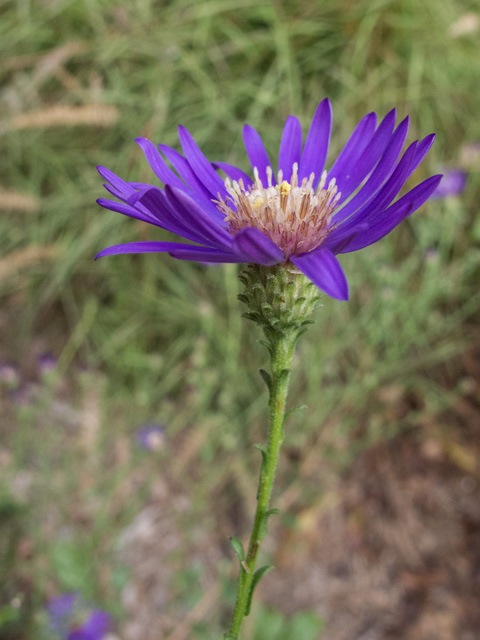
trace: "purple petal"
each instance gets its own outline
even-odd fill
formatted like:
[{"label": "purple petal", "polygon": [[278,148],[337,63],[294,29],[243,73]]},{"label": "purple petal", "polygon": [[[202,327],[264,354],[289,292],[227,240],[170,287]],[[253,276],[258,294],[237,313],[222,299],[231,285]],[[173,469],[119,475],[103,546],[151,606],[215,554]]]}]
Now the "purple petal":
[{"label": "purple petal", "polygon": [[197,230],[201,231],[203,235],[211,239],[211,244],[228,249],[232,246],[232,235],[221,226],[213,221],[201,206],[200,206],[182,191],[168,185],[165,188],[165,193],[170,204],[174,209],[180,213],[184,222],[193,230]]},{"label": "purple petal", "polygon": [[100,198],[96,200],[100,206],[109,210],[120,213],[129,217],[151,224],[161,227],[162,226],[156,218],[151,214],[147,213],[143,213],[128,204],[121,203],[106,199]]},{"label": "purple petal", "polygon": [[189,186],[203,197],[207,199],[211,199],[211,194],[196,175],[187,160],[176,150],[164,144],[159,144],[158,147],[175,169],[180,176]]},{"label": "purple petal", "polygon": [[302,152],[302,129],[299,120],[293,116],[289,116],[286,121],[281,141],[279,153],[279,160],[278,169],[283,171],[283,179],[289,183],[292,175],[292,167],[295,162],[299,165]]},{"label": "purple petal", "polygon": [[219,169],[223,171],[228,177],[235,181],[239,182],[242,180],[246,189],[252,185],[251,177],[240,169],[234,166],[227,163],[221,162],[215,162],[211,164],[215,169]]},{"label": "purple petal", "polygon": [[224,200],[227,194],[224,183],[215,171],[205,156],[196,143],[188,130],[182,126],[178,126],[179,137],[183,151],[191,167],[204,186],[209,190],[211,195],[216,198],[219,194]]},{"label": "purple petal", "polygon": [[419,142],[417,148],[415,157],[412,166],[411,174],[417,168],[426,155],[430,149],[435,139],[436,135],[432,133],[427,136]]},{"label": "purple petal", "polygon": [[341,300],[348,300],[349,295],[348,288],[348,283],[342,268],[338,260],[334,254],[327,249],[318,249],[300,256],[291,256],[290,259],[292,263],[320,289],[328,295],[333,298]]},{"label": "purple petal", "polygon": [[[383,211],[392,201],[398,193],[411,173],[411,167],[414,160],[418,143],[414,142],[408,148],[392,174],[385,184],[369,202],[361,209],[351,216],[349,220],[337,228],[338,232],[343,231],[362,222],[368,223]],[[335,229],[332,234],[336,233]]]},{"label": "purple petal", "polygon": [[136,190],[130,186],[128,182],[125,181],[108,169],[101,166],[97,166],[97,170],[104,180],[105,180],[109,183],[114,187],[115,191],[114,195],[126,201],[130,195]]},{"label": "purple petal", "polygon": [[[139,241],[141,242],[136,242],[114,245],[103,250],[96,255],[95,259],[106,256],[111,255],[143,253],[161,253],[174,251],[176,249],[188,249],[194,245],[190,245],[172,242],[152,241]],[[199,247],[193,247],[197,249]]]},{"label": "purple petal", "polygon": [[344,233],[330,234],[324,243],[322,243],[321,247],[329,250],[336,255],[343,252],[361,232],[367,231],[370,226],[366,223],[360,223],[345,231]]},{"label": "purple petal", "polygon": [[435,175],[422,182],[387,209],[379,216],[369,224],[369,228],[365,231],[357,234],[351,243],[340,251],[343,253],[357,251],[378,241],[389,233],[404,219],[410,215],[428,200],[437,187],[441,179],[441,175]]},{"label": "purple petal", "polygon": [[337,179],[338,189],[341,193],[341,198],[340,202],[345,202],[366,177],[373,169],[383,154],[391,138],[395,124],[396,111],[393,108],[385,117],[382,121],[372,137],[359,156],[359,157],[353,160],[351,165],[341,178]]},{"label": "purple petal", "polygon": [[62,618],[68,616],[72,613],[75,602],[78,598],[78,594],[74,593],[70,593],[68,594],[62,594],[62,595],[48,600],[47,605],[47,609],[50,615],[54,618]]},{"label": "purple petal", "polygon": [[359,157],[374,134],[376,126],[377,118],[376,114],[372,112],[363,117],[357,125],[328,173],[327,182],[334,178],[340,184],[346,181]]},{"label": "purple petal", "polygon": [[200,247],[193,247],[190,249],[182,249],[169,252],[169,255],[177,259],[209,263],[242,263],[246,261],[242,258],[231,252],[217,250]]},{"label": "purple petal", "polygon": [[192,169],[189,163],[180,153],[166,145],[158,145],[160,149],[175,168],[179,174],[192,189],[194,193],[189,193],[190,197],[197,202],[208,215],[213,220],[219,223],[223,221],[224,216],[216,207],[212,201],[211,194],[209,190],[205,188]]},{"label": "purple petal", "polygon": [[[155,187],[151,187],[143,192],[137,192],[130,202],[133,204],[141,204],[155,215],[163,228],[200,244],[219,246],[217,235],[215,232],[217,226],[203,211],[201,215],[191,215],[190,209],[185,213],[184,208],[170,202],[165,191]],[[184,194],[191,204],[192,209],[197,206],[194,202],[190,200],[188,195]],[[172,189],[169,184],[165,189]],[[185,193],[180,190],[176,190],[180,193]],[[223,247],[223,242],[219,245]]]},{"label": "purple petal", "polygon": [[306,140],[299,168],[299,181],[306,177],[307,179],[313,171],[315,175],[315,185],[319,182],[325,163],[329,147],[332,123],[332,108],[329,99],[324,99],[318,106],[314,115]]},{"label": "purple petal", "polygon": [[400,123],[389,142],[386,150],[375,169],[364,185],[357,194],[334,215],[334,222],[337,224],[344,221],[371,199],[384,182],[390,175],[403,146],[408,132],[409,119],[407,117]]},{"label": "purple petal", "polygon": [[[249,125],[245,125],[243,131],[244,143],[252,168],[257,168],[260,179],[265,187],[268,183],[266,169],[267,167],[272,166],[260,136],[256,130]],[[276,185],[275,177],[272,175],[272,184]]]},{"label": "purple petal", "polygon": [[246,263],[252,263],[261,264],[267,266],[273,265],[285,259],[284,253],[269,237],[262,233],[259,229],[248,227],[239,231],[234,238],[232,248],[234,253]]},{"label": "purple petal", "polygon": [[162,183],[171,185],[181,189],[186,190],[187,188],[184,182],[170,169],[154,144],[147,139],[142,137],[140,137],[135,140],[142,150],[151,168]]},{"label": "purple petal", "polygon": [[68,640],[102,640],[111,627],[111,619],[109,614],[100,610],[94,610],[86,622],[79,627],[71,631],[68,636]]}]

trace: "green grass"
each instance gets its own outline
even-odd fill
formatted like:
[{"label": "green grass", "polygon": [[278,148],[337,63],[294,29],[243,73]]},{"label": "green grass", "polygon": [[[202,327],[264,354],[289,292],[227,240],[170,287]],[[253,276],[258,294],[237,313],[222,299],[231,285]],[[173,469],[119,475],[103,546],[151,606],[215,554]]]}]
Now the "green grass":
[{"label": "green grass", "polygon": [[[194,492],[197,513],[212,509],[210,496],[228,483],[230,462],[238,455],[245,475],[257,474],[258,460],[250,445],[264,439],[266,396],[256,371],[267,362],[254,325],[243,319],[235,266],[205,268],[161,255],[113,257],[92,262],[96,251],[115,242],[167,238],[167,234],[98,208],[94,198],[104,195],[94,166],[101,163],[129,180],[153,180],[134,138],[140,135],[177,147],[177,123],[188,127],[208,157],[247,166],[241,138],[242,123],[248,122],[260,130],[272,155],[276,153],[283,120],[295,112],[306,128],[317,103],[328,94],[334,104],[332,155],[339,150],[357,120],[369,110],[383,114],[396,105],[400,117],[411,114],[410,141],[436,130],[437,142],[416,176],[417,181],[445,165],[459,166],[462,146],[480,138],[477,34],[449,37],[450,26],[475,3],[431,0],[294,2],[147,0],[126,3],[68,0],[38,3],[20,0],[0,5],[0,83],[0,188],[32,195],[40,204],[35,212],[4,210],[0,218],[1,265],[10,265],[19,252],[31,246],[52,247],[57,251],[49,259],[29,261],[0,278],[2,357],[18,359],[27,370],[37,344],[56,352],[67,402],[76,407],[85,400],[78,363],[101,375],[104,383],[97,397],[100,424],[92,484],[82,493],[81,435],[67,431],[48,408],[61,390],[52,390],[29,409],[7,413],[1,431],[3,447],[11,456],[5,486],[18,472],[33,469],[36,489],[28,495],[28,513],[17,517],[27,539],[33,540],[38,553],[32,585],[24,589],[20,567],[0,598],[6,608],[16,593],[27,593],[28,624],[6,622],[16,628],[12,638],[40,637],[40,610],[46,594],[75,587],[115,611],[121,629],[122,611],[116,604],[123,570],[115,565],[112,542],[141,506],[147,494],[128,493],[120,514],[101,513],[123,481],[144,463],[134,451],[127,463],[108,456],[112,443],[131,436],[138,423],[161,418],[171,439],[189,433],[200,441],[195,489],[183,478],[184,490]],[[314,445],[336,470],[346,467],[362,448],[409,425],[413,415],[388,424],[371,417],[378,404],[378,390],[393,384],[407,390],[421,389],[433,409],[448,404],[434,371],[469,343],[480,296],[475,286],[480,270],[478,211],[479,164],[472,167],[463,200],[433,201],[377,246],[342,259],[351,284],[352,300],[347,305],[326,298],[313,326],[301,342],[290,397],[291,405],[306,404],[309,409],[292,414],[288,427],[288,446],[301,450]],[[116,106],[119,119],[109,127],[83,125],[14,129],[14,116],[59,104],[74,106],[90,102]],[[63,547],[57,531],[36,530],[34,524],[54,503],[59,506],[53,521],[73,529]],[[79,490],[79,504],[87,504],[92,492],[97,502],[85,525],[76,523],[68,496]],[[72,42],[80,43],[79,51],[56,67],[46,68],[44,55]],[[297,482],[296,469],[289,469],[284,481]],[[107,567],[108,578],[98,579],[99,562]],[[145,484],[157,473],[149,467]],[[335,425],[322,432],[333,416]]]}]

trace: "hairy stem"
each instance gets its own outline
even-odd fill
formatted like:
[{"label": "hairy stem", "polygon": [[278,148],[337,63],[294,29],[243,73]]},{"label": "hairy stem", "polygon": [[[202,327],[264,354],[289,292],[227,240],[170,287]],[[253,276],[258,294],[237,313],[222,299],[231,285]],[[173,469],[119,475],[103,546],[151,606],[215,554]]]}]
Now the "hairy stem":
[{"label": "hairy stem", "polygon": [[281,445],[283,441],[283,430],[285,414],[285,407],[288,390],[290,371],[295,345],[296,333],[278,331],[274,335],[270,334],[271,367],[269,408],[270,412],[268,440],[267,447],[262,449],[262,462],[257,500],[257,506],[253,528],[245,560],[241,565],[238,583],[236,604],[231,624],[228,632],[224,636],[224,640],[237,640],[244,617],[248,614],[248,608],[255,582],[255,570],[257,559],[261,544],[266,532],[269,515],[269,506]]}]

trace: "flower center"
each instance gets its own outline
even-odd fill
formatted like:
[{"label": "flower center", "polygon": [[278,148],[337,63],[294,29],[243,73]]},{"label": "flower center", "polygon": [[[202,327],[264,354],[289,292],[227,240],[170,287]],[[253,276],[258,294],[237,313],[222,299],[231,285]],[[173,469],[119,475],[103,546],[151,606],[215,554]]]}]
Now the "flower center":
[{"label": "flower center", "polygon": [[[242,180],[237,181],[225,180],[225,184],[229,197],[215,201],[219,210],[225,214],[225,221],[228,222],[230,232],[235,236],[243,227],[256,227],[270,238],[277,246],[283,250],[287,258],[291,255],[296,255],[313,250],[321,244],[331,229],[330,225],[332,216],[341,195],[333,178],[325,189],[327,173],[325,170],[317,187],[313,189],[315,177],[314,172],[298,185],[298,164],[294,163],[290,182],[283,180],[283,171],[278,171],[277,186],[272,186],[273,173],[271,167],[266,168],[268,185],[264,186],[259,176],[257,168],[254,169],[255,182],[247,190]],[[229,205],[229,201],[235,206],[233,210]]]}]

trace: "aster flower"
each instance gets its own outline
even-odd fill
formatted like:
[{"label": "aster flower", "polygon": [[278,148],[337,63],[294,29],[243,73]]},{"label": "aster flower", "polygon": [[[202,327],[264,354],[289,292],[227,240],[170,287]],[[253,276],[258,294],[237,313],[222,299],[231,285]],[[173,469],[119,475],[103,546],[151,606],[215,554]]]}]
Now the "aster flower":
[{"label": "aster flower", "polygon": [[467,180],[467,173],[461,169],[446,169],[437,187],[433,193],[431,198],[440,199],[458,196],[462,194],[465,189]]},{"label": "aster flower", "polygon": [[50,628],[63,640],[102,640],[111,627],[111,620],[110,616],[107,612],[97,609],[92,609],[85,603],[80,595],[76,593],[72,593],[59,596],[48,601],[47,608],[50,618]]},{"label": "aster flower", "polygon": [[6,361],[4,362],[0,362],[0,383],[4,383],[8,389],[16,389],[20,385],[21,379],[20,370],[18,364],[13,362]]},{"label": "aster flower", "polygon": [[58,359],[50,352],[45,352],[39,355],[37,359],[37,363],[38,369],[40,373],[48,374],[56,369],[58,363]]},{"label": "aster flower", "polygon": [[[276,174],[258,132],[249,125],[244,126],[244,143],[253,171],[251,176],[234,166],[221,162],[210,163],[185,127],[178,127],[183,154],[163,144],[156,146],[145,138],[136,139],[163,188],[136,182],[126,182],[104,167],[98,167],[99,172],[106,182],[105,187],[120,202],[102,198],[97,201],[103,207],[163,228],[197,245],[157,241],[136,242],[112,246],[100,252],[96,257],[126,253],[166,252],[174,258],[209,263],[252,263],[267,266],[280,265],[299,270],[327,295],[342,300],[348,299],[348,284],[337,255],[356,251],[380,240],[425,202],[437,187],[441,176],[432,176],[395,201],[404,184],[426,155],[434,139],[433,134],[410,145],[400,159],[408,128],[408,117],[395,128],[396,110],[390,111],[377,126],[377,114],[369,113],[359,122],[342,150],[328,170],[324,170],[331,136],[332,111],[330,101],[326,98],[318,106],[303,145],[300,121],[292,115],[287,118],[281,140]],[[222,171],[228,178],[222,179],[217,171]]]},{"label": "aster flower", "polygon": [[138,428],[137,435],[137,441],[142,448],[152,451],[158,451],[163,449],[165,445],[165,427],[156,423],[148,423]]}]

